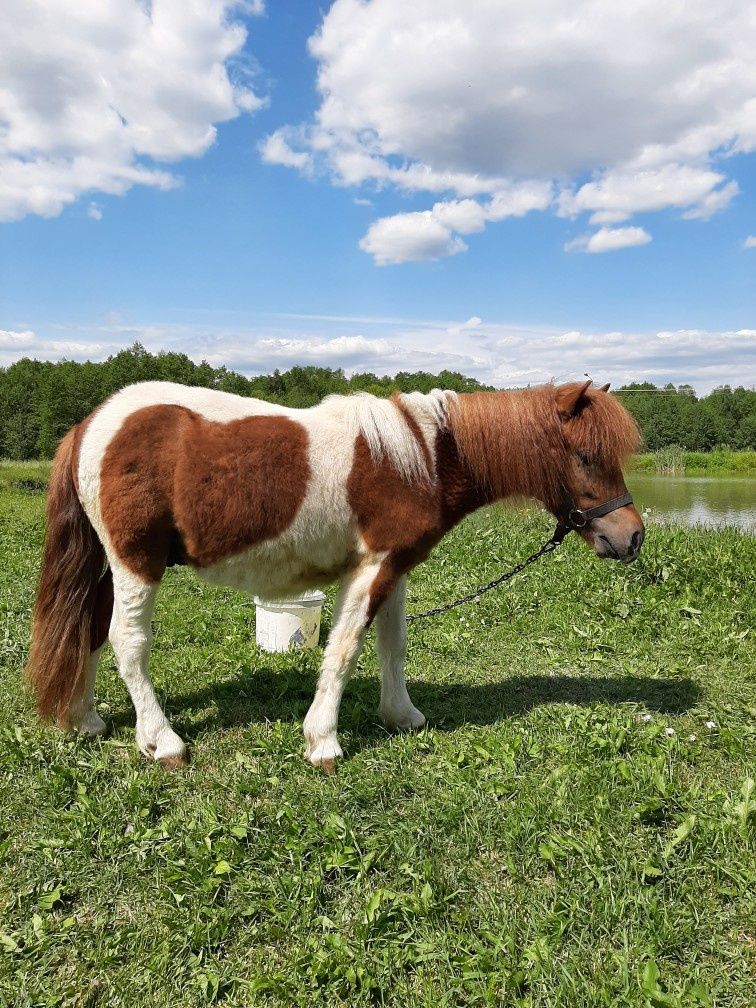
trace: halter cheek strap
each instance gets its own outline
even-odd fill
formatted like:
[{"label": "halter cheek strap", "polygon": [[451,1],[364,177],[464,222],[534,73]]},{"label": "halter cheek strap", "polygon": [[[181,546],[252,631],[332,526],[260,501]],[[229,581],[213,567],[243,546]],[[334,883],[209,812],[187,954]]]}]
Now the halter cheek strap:
[{"label": "halter cheek strap", "polygon": [[565,489],[564,493],[566,499],[565,518],[560,519],[559,529],[564,529],[564,536],[572,529],[579,530],[585,529],[591,521],[597,518],[602,517],[620,508],[633,504],[633,498],[629,492],[588,509],[579,508]]},{"label": "halter cheek strap", "polygon": [[572,502],[567,517],[569,524],[574,528],[583,528],[593,519],[605,516],[615,510],[633,504],[633,499],[631,493],[626,493],[589,509],[581,509]]}]

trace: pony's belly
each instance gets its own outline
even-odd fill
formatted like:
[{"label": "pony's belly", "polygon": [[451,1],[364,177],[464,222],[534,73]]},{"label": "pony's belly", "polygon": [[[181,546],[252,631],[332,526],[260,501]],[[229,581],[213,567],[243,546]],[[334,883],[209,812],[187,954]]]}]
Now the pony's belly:
[{"label": "pony's belly", "polygon": [[195,568],[196,572],[203,580],[269,599],[290,597],[300,591],[329,584],[337,580],[356,563],[356,552],[345,543],[335,551],[331,543],[328,549],[310,549],[305,553],[280,545],[263,543],[207,567]]}]

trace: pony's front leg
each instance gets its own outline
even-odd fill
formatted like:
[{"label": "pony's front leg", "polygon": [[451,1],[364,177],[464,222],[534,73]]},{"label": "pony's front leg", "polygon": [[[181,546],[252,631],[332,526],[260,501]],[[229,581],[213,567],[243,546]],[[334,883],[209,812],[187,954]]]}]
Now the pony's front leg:
[{"label": "pony's front leg", "polygon": [[381,560],[372,558],[362,563],[343,583],[336,603],[333,626],[325,649],[315,696],[304,721],[306,747],[305,756],[313,766],[320,766],[329,771],[335,767],[335,760],[344,756],[337,737],[338,715],[342,694],[359,652],[370,617],[371,593],[380,569]]},{"label": "pony's front leg", "polygon": [[405,731],[420,728],[425,724],[425,717],[413,704],[407,691],[404,673],[407,633],[405,613],[406,576],[402,576],[376,615],[377,647],[382,680],[381,684],[380,715],[387,727]]}]

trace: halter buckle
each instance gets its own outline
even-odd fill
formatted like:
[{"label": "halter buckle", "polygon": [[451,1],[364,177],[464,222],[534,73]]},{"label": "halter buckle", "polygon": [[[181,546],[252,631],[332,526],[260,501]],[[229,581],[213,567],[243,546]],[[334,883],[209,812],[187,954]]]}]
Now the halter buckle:
[{"label": "halter buckle", "polygon": [[575,529],[582,529],[587,526],[589,519],[588,515],[580,507],[572,507],[568,513],[567,519],[571,527]]}]

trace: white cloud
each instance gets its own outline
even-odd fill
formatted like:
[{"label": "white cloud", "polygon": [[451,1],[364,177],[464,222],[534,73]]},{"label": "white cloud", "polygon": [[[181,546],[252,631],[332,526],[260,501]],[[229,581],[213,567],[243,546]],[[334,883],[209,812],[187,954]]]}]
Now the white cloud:
[{"label": "white cloud", "polygon": [[202,155],[214,142],[217,124],[258,108],[264,103],[249,86],[250,70],[240,55],[246,39],[245,27],[233,19],[234,8],[248,14],[261,14],[265,8],[259,0],[240,4],[225,0],[186,4],[178,0],[78,0],[73,4],[59,0],[5,0],[0,17],[0,35],[6,36],[0,68],[0,220],[13,220],[32,212],[50,218],[87,191],[123,194],[135,183],[169,189],[178,179],[154,165]]},{"label": "white cloud", "polygon": [[739,187],[737,181],[731,180],[717,189],[713,189],[682,214],[683,218],[689,220],[699,219],[707,220],[714,214],[727,207],[732,199],[739,193]]},{"label": "white cloud", "polygon": [[[652,0],[598,4],[593,0],[512,0],[469,3],[464,0],[335,0],[309,44],[318,65],[319,108],[310,123],[280,131],[292,150],[309,155],[308,168],[327,173],[335,185],[373,185],[407,191],[448,194],[441,205],[475,202],[484,209],[451,209],[447,218],[433,207],[436,223],[446,227],[449,237],[417,243],[436,255],[461,251],[454,235],[474,233],[497,218],[494,206],[525,182],[546,187],[558,179],[557,213],[564,216],[590,213],[592,225],[622,224],[637,213],[674,209],[686,218],[705,218],[725,208],[737,193],[737,184],[727,177],[727,155],[756,150],[756,22],[750,5],[738,0],[700,0],[660,5]],[[426,232],[431,226],[419,215],[400,214],[403,246],[410,226]],[[379,261],[400,261],[399,251],[381,245]],[[360,245],[369,252],[375,247],[372,229]],[[551,200],[536,199],[528,209],[547,209]]]},{"label": "white cloud", "polygon": [[512,185],[495,194],[493,198],[484,204],[470,198],[437,202],[430,211],[404,213],[377,219],[359,244],[361,248],[372,255],[378,265],[396,264],[409,261],[433,260],[467,250],[467,246],[457,235],[482,231],[488,221],[498,221],[511,216],[519,217],[534,209],[545,209],[551,200],[551,184]]},{"label": "white cloud", "polygon": [[756,236],[748,235],[742,244],[745,249],[756,248]]},{"label": "white cloud", "polygon": [[450,229],[438,220],[431,211],[412,212],[379,219],[371,225],[367,233],[360,241],[360,248],[372,255],[378,265],[434,260],[466,250],[467,246],[462,240],[453,236]]},{"label": "white cloud", "polygon": [[704,217],[725,206],[738,191],[737,183],[732,182],[716,189],[725,179],[724,175],[702,168],[671,164],[655,169],[639,171],[608,171],[590,183],[586,183],[575,192],[563,190],[558,198],[559,214],[565,216],[574,216],[583,211],[593,211],[591,223],[614,223],[626,220],[634,213],[658,211],[668,207],[696,207],[685,215]]},{"label": "white cloud", "polygon": [[465,322],[448,326],[446,330],[447,335],[451,337],[459,337],[465,334],[473,333],[483,325],[482,319],[477,316],[471,316]]},{"label": "white cloud", "polygon": [[87,216],[91,219],[98,221],[102,219],[103,215],[101,207],[95,202],[91,202],[87,210]]},{"label": "white cloud", "polygon": [[347,366],[355,360],[360,361],[373,357],[384,358],[400,351],[385,339],[370,340],[361,335],[343,336],[328,339],[306,338],[274,338],[257,340],[247,360],[279,358],[294,363],[299,363],[304,357],[311,362],[319,361],[326,365],[330,365],[332,361],[337,361],[339,366]]},{"label": "white cloud", "polygon": [[582,235],[564,245],[565,251],[577,251],[589,253],[600,253],[617,250],[622,248],[643,245],[648,243],[652,240],[650,235],[641,227],[629,227],[613,228],[603,227],[591,235]]},{"label": "white cloud", "polygon": [[468,234],[478,232],[484,229],[487,217],[486,212],[481,204],[471,198],[460,201],[436,202],[431,212],[435,220],[448,229],[464,234]]},{"label": "white cloud", "polygon": [[74,339],[51,339],[41,338],[32,330],[15,331],[9,330],[0,330],[0,366],[5,366],[21,358],[29,358],[47,360],[59,360],[63,358],[84,360],[88,358],[99,359],[105,356],[108,349],[107,341],[98,341]]},{"label": "white cloud", "polygon": [[720,384],[752,384],[756,375],[756,329],[714,330],[588,331],[490,323],[475,315],[465,320],[416,321],[403,319],[273,315],[254,319],[240,317],[239,322],[196,326],[163,323],[129,324],[122,319],[91,326],[57,326],[42,331],[26,326],[0,331],[0,367],[25,356],[41,359],[102,359],[137,340],[153,351],[172,350],[251,374],[310,364],[344,369],[349,373],[366,370],[379,374],[394,374],[401,370],[455,370],[500,387],[581,378],[586,371],[597,381],[619,384],[635,381],[689,383],[702,393]]},{"label": "white cloud", "polygon": [[290,145],[281,131],[277,131],[264,139],[260,146],[261,157],[264,162],[272,164],[277,164],[297,169],[307,175],[311,174],[313,166],[312,156],[306,151],[295,151]]},{"label": "white cloud", "polygon": [[22,351],[28,348],[34,348],[37,344],[35,333],[31,330],[14,331],[12,330],[0,330],[0,351]]}]

